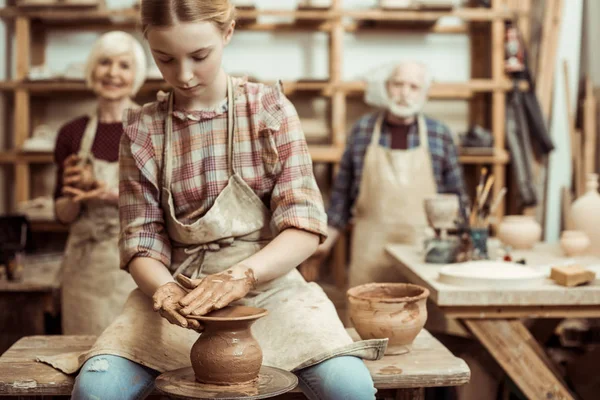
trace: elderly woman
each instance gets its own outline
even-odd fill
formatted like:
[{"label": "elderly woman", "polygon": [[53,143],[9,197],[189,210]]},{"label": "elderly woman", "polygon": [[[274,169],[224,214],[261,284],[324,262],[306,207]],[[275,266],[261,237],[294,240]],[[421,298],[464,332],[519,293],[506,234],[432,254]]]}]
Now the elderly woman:
[{"label": "elderly woman", "polygon": [[64,125],[59,132],[55,149],[55,161],[58,167],[57,183],[55,191],[55,211],[57,219],[65,224],[70,224],[70,232],[64,257],[62,299],[62,325],[64,334],[100,334],[120,312],[127,296],[136,285],[129,275],[119,269],[118,237],[119,229],[118,204],[118,156],[120,139],[122,134],[122,116],[126,109],[136,107],[131,98],[143,84],[146,74],[146,62],[144,50],[138,41],[126,32],[108,32],[100,37],[93,46],[85,69],[87,86],[97,95],[96,111],[88,115],[79,117]]}]

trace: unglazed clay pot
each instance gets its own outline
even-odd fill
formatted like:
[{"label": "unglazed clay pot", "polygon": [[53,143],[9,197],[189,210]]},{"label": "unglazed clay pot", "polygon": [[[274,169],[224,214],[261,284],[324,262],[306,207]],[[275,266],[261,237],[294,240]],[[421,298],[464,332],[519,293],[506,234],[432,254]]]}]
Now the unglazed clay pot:
[{"label": "unglazed clay pot", "polygon": [[504,244],[509,246],[516,250],[523,249],[531,249],[535,244],[539,242],[541,238],[542,230],[540,225],[533,216],[514,215],[516,216],[508,216],[504,217],[498,228],[498,237]]},{"label": "unglazed clay pot", "polygon": [[250,384],[257,380],[263,357],[262,351],[258,343],[251,333],[251,325],[260,318],[268,314],[266,309],[241,306],[229,306],[203,316],[193,317],[201,322],[205,329],[191,349],[190,357],[196,380],[201,383],[219,385],[239,385]]},{"label": "unglazed clay pot", "polygon": [[589,247],[591,243],[590,239],[585,232],[579,231],[564,231],[561,236],[560,243],[562,249],[566,256],[572,257],[573,256],[577,256],[583,254]]},{"label": "unglazed clay pot", "polygon": [[571,210],[571,215],[575,229],[586,233],[591,242],[590,253],[595,255],[600,256],[600,195],[598,192],[598,174],[589,174],[586,186],[587,190],[585,194],[579,197],[573,204]]},{"label": "unglazed clay pot", "polygon": [[434,196],[428,197],[424,200],[424,207],[429,222],[434,228],[449,229],[455,226],[455,222],[458,217],[459,207],[459,197],[455,194],[439,194]]},{"label": "unglazed clay pot", "polygon": [[363,340],[389,338],[386,355],[402,354],[410,351],[410,346],[424,326],[427,319],[426,302],[430,292],[425,288],[413,284],[395,283],[370,283],[352,288],[347,292],[350,319],[356,330]]}]

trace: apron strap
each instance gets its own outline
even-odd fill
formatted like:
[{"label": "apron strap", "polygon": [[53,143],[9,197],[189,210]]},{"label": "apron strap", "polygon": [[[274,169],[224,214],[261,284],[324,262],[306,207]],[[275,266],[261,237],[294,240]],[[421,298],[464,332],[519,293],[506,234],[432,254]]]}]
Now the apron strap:
[{"label": "apron strap", "polygon": [[[172,118],[174,103],[174,94],[172,91],[169,95],[168,104],[168,112],[166,117],[165,130],[164,153],[163,170],[164,168],[164,187],[170,189],[172,182],[173,163],[172,156],[173,125]],[[228,76],[227,85],[228,107],[228,140],[227,159],[229,176],[232,176],[235,172],[233,165],[233,143],[235,116],[233,89],[232,78]]]},{"label": "apron strap", "polygon": [[228,134],[228,171],[230,177],[234,175],[235,171],[233,163],[233,155],[234,143],[233,138],[235,130],[235,101],[233,91],[233,85],[232,78],[228,75],[227,85],[228,107]]},{"label": "apron strap", "polygon": [[424,149],[428,151],[429,149],[429,138],[426,121],[422,113],[420,113],[417,118],[418,129],[419,139],[419,145],[424,147]]},{"label": "apron strap", "polygon": [[83,163],[87,162],[92,156],[91,150],[96,136],[98,125],[98,118],[96,114],[94,114],[89,116],[89,119],[84,132],[81,142],[79,150],[78,155],[81,159]]},{"label": "apron strap", "polygon": [[381,111],[377,116],[373,130],[373,132],[370,145],[374,145],[375,146],[379,145],[380,138],[381,134],[381,130],[382,126],[386,113],[385,111]]},{"label": "apron strap", "polygon": [[168,109],[166,119],[165,127],[164,150],[163,170],[164,172],[164,187],[170,190],[171,185],[172,181],[172,171],[173,167],[172,162],[172,133],[173,129],[172,118],[174,97],[174,93],[170,92],[168,100]]}]

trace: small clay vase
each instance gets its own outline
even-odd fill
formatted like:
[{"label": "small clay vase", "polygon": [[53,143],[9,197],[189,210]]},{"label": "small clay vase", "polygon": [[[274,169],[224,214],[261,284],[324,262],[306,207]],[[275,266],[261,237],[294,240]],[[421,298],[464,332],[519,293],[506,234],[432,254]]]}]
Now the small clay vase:
[{"label": "small clay vase", "polygon": [[260,318],[268,314],[266,309],[242,306],[230,306],[210,313],[204,316],[194,317],[202,323],[205,329],[192,347],[190,355],[192,367],[197,381],[204,384],[223,385],[249,385],[257,380],[262,363],[263,356],[261,348],[251,332],[251,325]]},{"label": "small clay vase", "polygon": [[413,284],[397,283],[371,283],[350,288],[347,293],[350,320],[358,333],[363,340],[389,338],[386,355],[402,354],[410,351],[411,345],[424,326],[427,319],[426,302],[430,292],[425,288]]},{"label": "small clay vase", "polygon": [[589,247],[591,243],[590,239],[585,232],[579,231],[563,231],[561,236],[560,243],[562,249],[566,256],[571,257],[577,256],[583,254]]},{"label": "small clay vase", "polygon": [[509,246],[516,250],[530,249],[541,240],[542,229],[540,225],[533,216],[515,215],[513,216],[505,216],[500,224],[498,228],[498,237],[504,244]]}]

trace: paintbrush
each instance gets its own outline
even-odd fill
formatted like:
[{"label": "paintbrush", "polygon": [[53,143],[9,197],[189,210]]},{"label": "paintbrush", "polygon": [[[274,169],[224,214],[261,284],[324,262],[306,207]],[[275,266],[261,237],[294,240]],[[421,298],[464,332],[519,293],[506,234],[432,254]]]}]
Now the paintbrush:
[{"label": "paintbrush", "polygon": [[475,219],[479,212],[480,200],[482,193],[484,185],[485,178],[487,174],[487,167],[482,167],[479,182],[476,189],[476,195],[475,200],[472,207],[470,216],[469,217],[470,225],[475,225]]},{"label": "paintbrush", "polygon": [[489,214],[486,218],[486,224],[490,216],[494,215],[501,202],[507,191],[507,187],[503,187],[500,191],[498,195],[494,200],[490,208]]},{"label": "paintbrush", "polygon": [[488,180],[487,180],[481,197],[480,200],[481,201],[480,208],[484,205],[486,204],[487,198],[489,195],[490,190],[495,178],[494,176],[490,176]]}]

